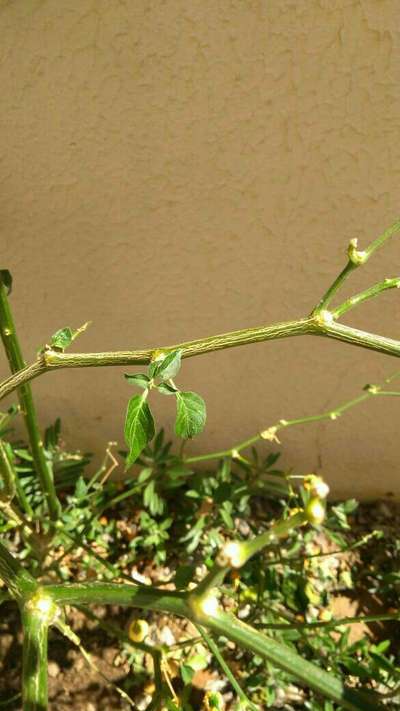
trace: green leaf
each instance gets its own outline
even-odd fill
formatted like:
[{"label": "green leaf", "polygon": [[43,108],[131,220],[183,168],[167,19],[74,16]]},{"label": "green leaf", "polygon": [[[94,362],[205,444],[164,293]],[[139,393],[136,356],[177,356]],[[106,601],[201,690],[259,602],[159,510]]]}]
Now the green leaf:
[{"label": "green leaf", "polygon": [[228,529],[234,529],[234,523],[229,511],[223,506],[219,509],[219,511],[220,515],[224,522]]},{"label": "green leaf", "polygon": [[141,470],[137,480],[139,484],[144,482],[152,475],[153,471],[152,467],[148,467]]},{"label": "green leaf", "polygon": [[90,324],[90,322],[87,322],[74,331],[69,327],[67,327],[60,329],[53,334],[50,340],[50,347],[56,350],[63,351],[70,346],[72,342],[76,339],[79,334],[85,331]]},{"label": "green leaf", "polygon": [[182,350],[178,350],[176,351],[171,351],[162,359],[153,361],[150,367],[150,373],[151,377],[160,377],[164,382],[175,377],[179,371],[181,366],[181,362]]},{"label": "green leaf", "polygon": [[10,294],[12,289],[12,276],[9,270],[3,269],[1,270],[0,271],[0,281],[4,286],[7,292],[7,294]]},{"label": "green leaf", "polygon": [[177,350],[169,353],[161,363],[157,371],[157,377],[161,377],[163,381],[167,381],[175,377],[179,371],[181,366],[182,350]]},{"label": "green leaf", "polygon": [[177,402],[177,415],[175,425],[175,431],[177,435],[185,439],[189,439],[198,434],[204,429],[206,418],[206,406],[204,401],[197,393],[190,392],[179,392],[176,394]]},{"label": "green leaf", "polygon": [[128,405],[126,414],[124,434],[125,434],[125,440],[130,449],[129,453],[126,460],[126,468],[130,466],[135,461],[149,441],[151,440],[155,433],[153,416],[146,401],[148,392],[147,390],[141,395],[137,395],[130,399]]},{"label": "green leaf", "polygon": [[180,669],[181,673],[182,681],[183,681],[185,685],[187,685],[191,684],[195,671],[193,668],[186,664],[182,664]]},{"label": "green leaf", "polygon": [[207,658],[205,654],[194,654],[196,655],[190,657],[187,662],[190,667],[195,671],[201,671],[207,668],[208,664]]},{"label": "green leaf", "polygon": [[87,493],[87,486],[85,481],[81,475],[76,482],[75,491],[75,497],[79,500],[83,498]]},{"label": "green leaf", "polygon": [[125,377],[129,383],[145,389],[149,388],[150,379],[147,375],[143,373],[138,374],[124,374],[124,378]]},{"label": "green leaf", "polygon": [[179,392],[177,388],[173,386],[168,383],[161,383],[157,386],[157,390],[161,393],[165,395],[176,395],[178,391]]},{"label": "green leaf", "polygon": [[187,588],[188,584],[192,581],[195,575],[196,567],[195,565],[180,565],[176,570],[174,582],[177,589],[183,589]]},{"label": "green leaf", "polygon": [[210,693],[208,697],[208,702],[210,709],[214,709],[217,711],[222,711],[224,707],[224,701],[222,695],[218,692],[210,692]]}]

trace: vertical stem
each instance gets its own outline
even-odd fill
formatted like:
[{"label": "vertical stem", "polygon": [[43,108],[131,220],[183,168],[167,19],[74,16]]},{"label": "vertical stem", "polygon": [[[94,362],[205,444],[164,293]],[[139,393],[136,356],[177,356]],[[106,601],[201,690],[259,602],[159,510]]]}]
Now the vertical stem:
[{"label": "vertical stem", "polygon": [[12,465],[10,453],[6,443],[0,440],[0,478],[2,479],[7,497],[11,500],[13,499],[16,493],[15,475],[15,471]]},{"label": "vertical stem", "polygon": [[[47,504],[51,519],[54,521],[58,520],[60,507],[55,490],[52,472],[46,459],[38,425],[37,418],[30,385],[26,383],[18,387],[18,396],[28,433],[31,451],[34,463]],[[12,373],[16,373],[26,365],[23,358],[7,296],[7,289],[0,276],[0,334]]]},{"label": "vertical stem", "polygon": [[38,585],[36,581],[30,574],[8,550],[0,540],[0,578],[7,586],[11,595],[19,602],[27,598],[37,591]]},{"label": "vertical stem", "polygon": [[22,677],[23,699],[23,711],[46,711],[48,707],[47,657],[48,627],[48,620],[43,618],[40,614],[29,609],[29,606],[25,606],[22,612],[22,619],[24,631],[23,648],[23,666]]}]

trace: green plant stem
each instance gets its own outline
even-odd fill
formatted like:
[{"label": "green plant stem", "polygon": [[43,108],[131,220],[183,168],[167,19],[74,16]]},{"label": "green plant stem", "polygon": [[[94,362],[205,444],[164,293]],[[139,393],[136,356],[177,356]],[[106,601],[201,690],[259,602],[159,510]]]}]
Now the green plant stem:
[{"label": "green plant stem", "polygon": [[10,499],[14,498],[16,491],[16,483],[15,485],[16,475],[15,470],[12,464],[10,453],[10,445],[0,440],[0,478],[3,480],[5,492]]},{"label": "green plant stem", "polygon": [[383,707],[378,703],[370,701],[361,693],[349,688],[338,678],[302,658],[289,647],[278,642],[264,635],[260,636],[256,635],[254,629],[229,614],[221,612],[217,615],[209,618],[207,622],[207,628],[220,635],[261,656],[289,674],[306,686],[338,703],[341,707],[350,711],[383,711]]},{"label": "green plant stem", "polygon": [[348,617],[326,621],[305,622],[285,623],[256,623],[255,626],[257,629],[280,630],[288,630],[297,629],[306,631],[315,629],[324,628],[333,629],[340,626],[349,625],[360,623],[388,622],[399,622],[400,617],[400,613],[391,614],[387,613],[382,614]]},{"label": "green plant stem", "polygon": [[400,231],[400,220],[398,220],[373,241],[362,253],[363,257],[362,262],[353,261],[350,255],[350,247],[349,250],[349,260],[344,268],[325,293],[313,311],[314,316],[315,315],[326,309],[329,305],[333,297],[341,287],[350,274],[356,269],[367,261],[377,249],[384,245],[386,241],[396,233]]},{"label": "green plant stem", "polygon": [[351,297],[335,309],[332,313],[334,319],[337,319],[350,310],[367,300],[379,295],[386,290],[400,287],[400,278],[394,278],[392,279],[386,279]]},{"label": "green plant stem", "polygon": [[158,589],[150,586],[120,583],[94,582],[85,582],[83,583],[73,583],[46,585],[45,589],[54,601],[63,605],[68,604],[74,605],[79,604],[111,604],[149,609],[185,617],[191,612],[186,600],[187,594]]},{"label": "green plant stem", "polygon": [[25,606],[22,613],[22,622],[24,631],[23,646],[23,669],[22,673],[23,703],[23,711],[46,711],[48,707],[47,660],[48,622],[35,612],[30,611],[28,606]]},{"label": "green plant stem", "polygon": [[0,384],[0,400],[38,376],[62,368],[101,367],[119,365],[138,365],[150,363],[155,350],[169,351],[182,350],[182,357],[186,358],[223,349],[259,342],[303,335],[321,336],[341,341],[353,345],[400,358],[400,341],[357,329],[334,322],[333,317],[331,323],[325,323],[314,317],[283,323],[273,324],[269,326],[230,333],[217,336],[155,349],[134,351],[87,353],[61,353],[50,351],[40,356],[38,361],[20,370]]},{"label": "green plant stem", "polygon": [[48,350],[38,356],[37,361],[26,367],[21,366],[18,373],[10,377],[0,384],[0,400],[24,384],[46,372],[62,368],[99,367],[121,365],[141,365],[150,363],[155,351],[167,352],[177,350],[182,350],[182,359],[206,353],[252,343],[313,333],[316,327],[311,317],[292,321],[236,331],[186,342],[172,346],[160,347],[144,350],[113,352],[85,353],[64,353]]},{"label": "green plant stem", "polygon": [[[240,561],[236,567],[242,567],[250,558],[268,545],[275,543],[279,539],[288,535],[295,529],[303,525],[307,522],[304,512],[300,511],[284,520],[276,522],[269,530],[249,540],[238,542],[236,544],[239,553]],[[211,570],[191,593],[199,598],[205,595],[213,589],[221,586],[224,581],[226,575],[235,564],[227,559],[225,564],[223,549]]]},{"label": "green plant stem", "polygon": [[374,334],[341,324],[336,321],[329,325],[322,326],[316,335],[325,336],[353,345],[396,357],[400,357],[400,341]]},{"label": "green plant stem", "polygon": [[[332,699],[351,711],[367,711],[373,708],[377,711],[380,707],[376,705],[371,706],[357,693],[346,688],[341,682],[312,664],[304,660],[291,650],[238,621],[234,617],[221,612],[198,619],[187,593],[172,592],[144,586],[108,583],[91,582],[54,585],[47,585],[42,589],[52,601],[61,605],[116,604],[155,610],[188,618],[264,657],[320,693]],[[28,599],[37,589],[37,583],[22,567],[0,543],[0,576],[9,587],[11,594],[19,600]]]},{"label": "green plant stem", "polygon": [[326,309],[329,305],[332,299],[348,277],[358,266],[349,261],[344,268],[331,285],[325,293],[315,308],[312,314],[317,314]]},{"label": "green plant stem", "polygon": [[272,526],[265,532],[249,540],[244,541],[240,544],[244,552],[244,556],[243,564],[253,556],[267,546],[276,543],[279,539],[289,535],[294,530],[304,525],[307,521],[306,517],[303,511],[299,511],[286,519],[278,522]]},{"label": "green plant stem", "polygon": [[0,540],[0,577],[7,586],[12,597],[19,602],[25,600],[37,591],[38,587],[38,583],[30,574],[8,550]]},{"label": "green plant stem", "polygon": [[[185,458],[185,463],[190,464],[229,457],[235,459],[237,454],[248,447],[264,439],[278,442],[276,435],[281,430],[293,426],[315,422],[327,419],[334,420],[351,408],[367,400],[372,397],[386,395],[399,396],[400,392],[396,391],[383,391],[377,386],[365,386],[370,388],[363,393],[363,394],[332,409],[323,413],[288,420],[282,419],[267,428],[262,432],[228,449]],[[396,375],[389,378],[384,381],[389,383]]]},{"label": "green plant stem", "polygon": [[251,709],[251,711],[259,711],[259,708],[254,704],[250,700],[242,689],[228,665],[225,661],[216,643],[210,635],[208,635],[202,627],[198,626],[197,628],[208,647],[215,658],[218,662],[221,668],[243,705]]},{"label": "green plant stem", "polygon": [[[52,473],[46,459],[42,440],[40,435],[31,387],[26,381],[18,387],[18,397],[26,426],[35,469],[40,481],[41,487],[44,494],[51,518],[54,522],[59,516],[60,508],[54,484]],[[7,290],[0,276],[0,331],[3,344],[12,373],[16,373],[25,367],[25,364],[16,331],[7,295]]]},{"label": "green plant stem", "polygon": [[[325,324],[321,318],[336,293],[350,274],[363,263],[394,234],[400,230],[400,219],[387,229],[362,252],[358,252],[353,239],[348,250],[349,261],[319,302],[309,317],[260,327],[241,330],[186,342],[166,347],[117,352],[81,353],[66,353],[55,351],[48,347],[40,354],[35,362],[26,367],[21,356],[18,366],[12,368],[14,374],[0,385],[0,399],[26,384],[33,379],[48,371],[59,368],[73,368],[121,365],[141,365],[150,363],[155,352],[181,350],[184,358],[251,343],[302,335],[323,335],[359,346],[399,357],[400,353],[400,341],[346,327],[338,328],[338,324]],[[6,289],[2,284],[2,299],[7,309],[8,305]]]},{"label": "green plant stem", "polygon": [[197,586],[192,594],[194,594],[201,598],[214,589],[218,588],[222,585],[227,574],[230,570],[229,565],[221,565],[216,562],[212,567],[208,574],[205,577]]},{"label": "green plant stem", "polygon": [[309,687],[340,704],[351,711],[378,711],[382,708],[378,703],[371,704],[363,695],[348,688],[338,679],[302,658],[285,645],[281,644],[246,625],[230,615],[220,612],[200,618],[195,614],[188,595],[143,586],[94,582],[45,586],[45,591],[56,602],[62,605],[69,604],[110,604],[123,605],[149,609],[185,617],[255,653],[260,655]]},{"label": "green plant stem", "polygon": [[366,249],[365,252],[368,258],[379,248],[383,246],[392,236],[400,231],[400,220],[398,220],[388,228],[380,235],[373,241],[370,244]]}]

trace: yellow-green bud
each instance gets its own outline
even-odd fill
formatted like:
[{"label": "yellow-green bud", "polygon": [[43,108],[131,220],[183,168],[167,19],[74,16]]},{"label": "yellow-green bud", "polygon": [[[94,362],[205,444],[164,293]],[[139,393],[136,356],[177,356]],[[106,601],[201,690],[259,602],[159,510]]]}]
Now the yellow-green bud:
[{"label": "yellow-green bud", "polygon": [[305,510],[305,514],[307,521],[313,525],[318,525],[322,524],[325,518],[325,507],[321,500],[317,497],[312,497],[306,506]]},{"label": "yellow-green bud", "polygon": [[131,622],[128,629],[128,635],[130,639],[134,642],[141,642],[148,636],[149,630],[149,626],[146,620],[140,619],[136,619]]}]

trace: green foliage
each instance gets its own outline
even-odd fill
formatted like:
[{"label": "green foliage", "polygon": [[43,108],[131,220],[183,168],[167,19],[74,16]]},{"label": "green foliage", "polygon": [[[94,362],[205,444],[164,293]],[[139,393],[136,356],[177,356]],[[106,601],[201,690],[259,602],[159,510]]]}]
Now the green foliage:
[{"label": "green foliage", "polygon": [[[138,462],[138,471],[121,483],[110,481],[101,483],[97,472],[90,480],[83,476],[90,459],[78,453],[68,453],[60,443],[61,425],[58,419],[45,433],[46,454],[54,469],[57,489],[64,503],[62,522],[51,545],[55,555],[42,560],[33,540],[25,539],[20,554],[34,574],[38,569],[37,555],[47,571],[65,581],[73,581],[77,575],[108,581],[130,575],[131,568],[166,565],[174,571],[172,576],[177,589],[184,590],[199,580],[199,563],[210,569],[217,550],[230,538],[246,540],[263,532],[277,516],[285,518],[307,500],[306,490],[292,488],[290,474],[277,468],[277,454],[269,452],[262,458],[254,448],[246,461],[225,457],[206,471],[197,472],[185,463],[184,457],[173,452],[162,431],[143,450]],[[329,627],[313,627],[322,611],[329,611],[331,601],[351,584],[354,592],[368,573],[363,566],[340,570],[316,550],[315,533],[310,529],[298,529],[277,546],[271,546],[245,565],[235,583],[234,589],[224,588],[227,599],[239,615],[261,629],[273,627],[276,638],[319,666],[329,666],[336,675],[350,674],[361,688],[391,688],[398,683],[398,663],[387,638],[375,643],[367,638],[353,643],[349,636],[350,626],[336,627],[335,637]],[[233,650],[222,641],[221,653],[228,662],[241,661],[241,689],[254,704],[272,708],[293,682],[288,676],[256,656]],[[352,531],[357,502],[351,500],[330,506],[321,541],[344,552],[363,546],[368,548],[373,541],[357,542]],[[35,516],[44,516],[43,496],[34,484],[31,456],[23,443],[18,442],[11,448],[17,472]],[[212,658],[186,654],[184,649],[179,654],[181,680],[190,696],[193,677],[199,666],[213,666]],[[388,597],[393,597],[390,573],[370,568],[367,578],[372,589],[385,579]],[[339,709],[335,704],[323,702],[309,691],[303,698],[303,707],[314,710]],[[2,529],[13,542],[15,529],[4,520]],[[209,696],[209,709],[217,707]],[[400,544],[395,558],[400,564]],[[48,530],[43,518],[43,535]]]},{"label": "green foliage", "polygon": [[[0,578],[7,585],[11,600],[20,604],[24,633],[24,707],[47,709],[47,626],[54,625],[79,647],[79,640],[64,620],[64,600],[132,604],[153,612],[153,627],[161,621],[158,613],[171,612],[194,623],[201,637],[167,646],[135,641],[143,658],[146,653],[153,658],[155,691],[149,708],[194,711],[195,676],[198,670],[216,671],[217,662],[235,694],[229,710],[300,707],[318,711],[400,709],[400,676],[398,651],[387,636],[351,638],[349,619],[334,619],[335,595],[378,596],[382,607],[395,606],[395,612],[376,616],[389,621],[397,619],[400,547],[398,538],[377,527],[356,538],[357,503],[353,500],[326,507],[327,485],[316,475],[296,475],[276,469],[277,454],[269,452],[261,456],[252,445],[259,441],[278,442],[277,433],[291,425],[333,419],[371,397],[400,395],[387,386],[397,375],[387,378],[383,386],[369,385],[362,395],[322,414],[280,421],[226,451],[189,457],[174,451],[161,430],[157,435],[148,399],[152,390],[176,400],[175,434],[187,441],[204,430],[207,406],[197,393],[181,390],[175,382],[184,357],[231,346],[290,335],[323,335],[399,356],[400,342],[335,323],[343,314],[384,291],[399,286],[400,279],[385,279],[331,308],[331,303],[348,276],[400,229],[399,220],[363,250],[359,250],[355,238],[349,243],[347,263],[307,317],[286,323],[245,330],[182,344],[174,349],[90,355],[63,353],[86,327],[58,329],[32,365],[26,368],[8,301],[13,281],[8,270],[0,270],[0,334],[13,375],[0,385],[2,397],[18,389],[20,406],[0,415],[0,530],[9,548],[0,540]],[[118,463],[108,444],[101,468],[88,476],[89,455],[67,451],[60,438],[61,425],[59,419],[41,436],[29,381],[53,367],[149,362],[148,373],[128,374],[126,380],[143,391],[129,400],[125,420],[125,479],[120,483],[109,476]],[[15,417],[23,412],[30,446],[13,438],[12,427]],[[224,708],[222,695],[205,693],[202,701],[205,710]],[[129,657],[141,680],[147,676],[130,644]],[[167,661],[176,662],[179,676],[171,682]],[[117,628],[116,636],[127,650],[127,636]],[[373,545],[379,538],[386,542],[377,556]],[[193,466],[200,462],[213,462],[203,471]],[[131,586],[142,574],[147,585]],[[64,582],[85,581],[84,585],[65,587]],[[2,590],[0,604],[9,597]],[[126,473],[135,462],[135,473]],[[237,676],[228,663],[237,665]],[[355,617],[364,624],[370,619]]]},{"label": "green foliage", "polygon": [[[154,435],[154,419],[147,402],[149,392],[153,389],[164,395],[172,395],[176,397],[177,411],[175,427],[176,434],[184,439],[189,439],[202,432],[206,421],[206,407],[203,399],[194,392],[183,392],[178,389],[173,380],[180,370],[181,364],[182,350],[176,350],[159,356],[150,363],[148,373],[124,374],[129,383],[145,390],[141,396],[135,396],[129,401],[125,421],[125,440],[129,448],[129,452],[126,461],[127,468],[133,464]],[[152,508],[155,513],[158,509],[158,505],[154,503]],[[153,498],[150,492],[149,497]]]},{"label": "green foliage", "polygon": [[204,428],[206,419],[206,409],[204,401],[200,396],[193,392],[177,392],[177,414],[175,426],[175,431],[177,435],[185,439],[189,439],[202,432]]},{"label": "green foliage", "polygon": [[80,334],[84,332],[90,324],[90,322],[87,322],[77,329],[74,330],[69,327],[65,327],[59,330],[53,334],[48,345],[51,348],[56,351],[64,352]]},{"label": "green foliage", "polygon": [[155,432],[154,427],[154,422],[152,414],[146,400],[148,392],[146,389],[143,394],[135,396],[129,401],[125,423],[125,441],[129,444],[130,450],[126,462],[127,467],[131,465],[137,458],[145,446],[153,437]]}]

